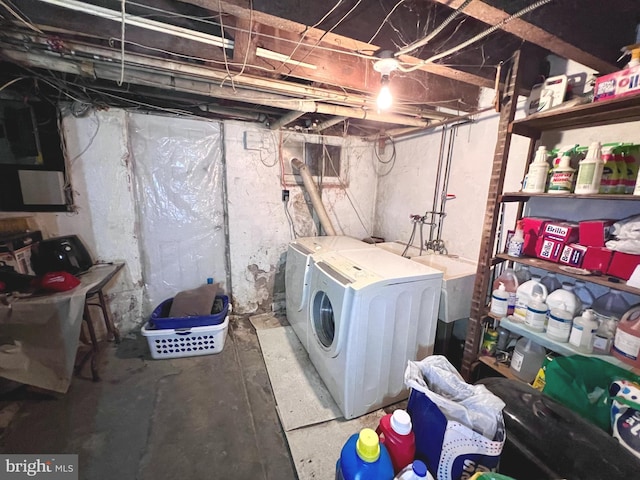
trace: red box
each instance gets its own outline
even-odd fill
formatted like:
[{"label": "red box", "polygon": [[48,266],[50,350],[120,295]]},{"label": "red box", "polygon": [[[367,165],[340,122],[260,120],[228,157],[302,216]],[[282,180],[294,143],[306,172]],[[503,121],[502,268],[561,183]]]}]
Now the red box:
[{"label": "red box", "polygon": [[629,280],[637,265],[640,265],[640,255],[629,254],[621,252],[615,251],[607,270],[607,274],[613,276],[626,280]]},{"label": "red box", "polygon": [[579,225],[576,223],[553,221],[545,224],[542,234],[545,238],[551,238],[556,239],[566,244],[576,242],[579,236]]},{"label": "red box", "polygon": [[615,222],[615,220],[607,219],[602,219],[600,220],[588,220],[579,222],[579,243],[584,246],[601,247],[605,247],[605,242],[609,239],[611,227]]},{"label": "red box", "polygon": [[597,78],[593,92],[594,96],[594,102],[602,100],[611,99],[623,96],[636,94],[640,93],[640,66],[636,66],[625,69]]},{"label": "red box", "polygon": [[554,238],[542,237],[538,240],[536,247],[536,256],[541,259],[550,261],[554,262],[558,262],[565,244],[563,241]]},{"label": "red box", "polygon": [[598,247],[588,247],[584,257],[582,267],[588,270],[599,271],[603,273],[607,272],[613,255],[612,251],[606,248]]},{"label": "red box", "polygon": [[523,254],[527,256],[536,257],[536,246],[546,224],[554,219],[539,217],[522,217],[522,224],[524,236]]},{"label": "red box", "polygon": [[573,243],[564,246],[561,255],[559,259],[559,263],[568,265],[576,267],[581,267],[587,248],[586,246],[581,245]]}]

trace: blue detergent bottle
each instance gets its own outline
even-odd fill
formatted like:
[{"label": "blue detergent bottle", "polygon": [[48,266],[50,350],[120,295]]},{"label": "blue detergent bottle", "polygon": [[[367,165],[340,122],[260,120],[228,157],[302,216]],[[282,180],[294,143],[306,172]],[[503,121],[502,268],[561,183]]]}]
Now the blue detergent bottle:
[{"label": "blue detergent bottle", "polygon": [[390,456],[385,446],[379,444],[379,437],[373,429],[366,428],[361,430],[359,434],[352,435],[345,444],[342,449],[340,457],[336,464],[336,480],[393,480],[394,476],[394,471]]}]

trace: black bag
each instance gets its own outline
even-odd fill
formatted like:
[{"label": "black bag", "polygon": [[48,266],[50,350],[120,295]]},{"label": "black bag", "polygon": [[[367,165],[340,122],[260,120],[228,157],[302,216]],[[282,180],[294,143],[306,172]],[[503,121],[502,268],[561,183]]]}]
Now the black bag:
[{"label": "black bag", "polygon": [[36,276],[27,275],[16,272],[14,268],[4,262],[0,261],[0,282],[5,285],[4,292],[14,292],[12,291],[27,292],[32,290],[32,283]]}]

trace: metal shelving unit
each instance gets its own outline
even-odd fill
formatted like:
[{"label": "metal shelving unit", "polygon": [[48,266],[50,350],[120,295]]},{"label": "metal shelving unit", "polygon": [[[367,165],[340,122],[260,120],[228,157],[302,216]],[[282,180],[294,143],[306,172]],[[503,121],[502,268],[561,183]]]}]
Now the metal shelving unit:
[{"label": "metal shelving unit", "polygon": [[[627,285],[624,281],[607,276],[580,275],[560,269],[560,265],[536,258],[511,257],[505,254],[495,252],[497,224],[501,204],[509,202],[519,203],[518,217],[522,213],[524,204],[532,197],[546,197],[565,200],[580,199],[614,201],[640,201],[640,197],[628,195],[535,194],[520,192],[502,192],[510,142],[513,133],[530,138],[528,158],[533,158],[536,142],[545,131],[566,130],[623,123],[640,119],[640,95],[593,103],[565,109],[554,109],[514,121],[515,108],[511,99],[517,90],[518,76],[518,57],[515,57],[505,98],[509,99],[502,109],[485,214],[485,220],[471,311],[461,371],[466,380],[471,380],[474,369],[480,361],[507,377],[510,372],[504,365],[497,363],[489,357],[479,356],[484,320],[489,317],[487,305],[491,267],[506,261],[517,262],[640,296],[640,289]],[[539,334],[526,329],[521,325],[508,320],[500,322],[502,326],[518,334],[532,338],[547,348],[563,355],[581,354],[568,345],[553,341],[543,333]],[[630,367],[611,356],[598,354],[597,357],[625,368]]]}]

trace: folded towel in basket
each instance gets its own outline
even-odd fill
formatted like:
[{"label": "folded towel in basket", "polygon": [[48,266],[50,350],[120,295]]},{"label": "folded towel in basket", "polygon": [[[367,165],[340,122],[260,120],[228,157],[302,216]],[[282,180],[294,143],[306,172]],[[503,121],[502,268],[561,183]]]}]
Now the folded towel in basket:
[{"label": "folded towel in basket", "polygon": [[219,291],[219,283],[213,284],[206,284],[194,289],[182,291],[175,295],[169,313],[169,317],[175,318],[191,316],[210,315],[214,304],[215,298]]}]

